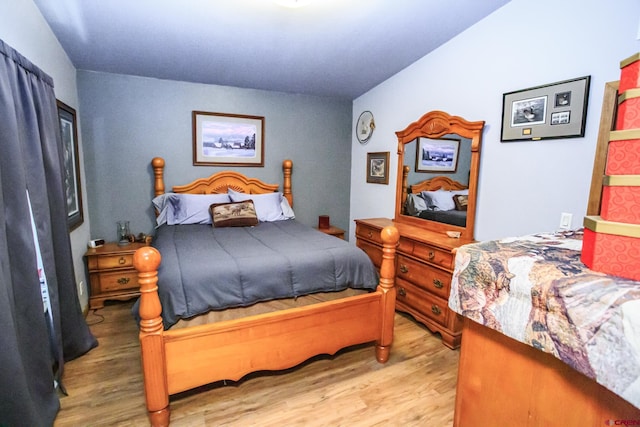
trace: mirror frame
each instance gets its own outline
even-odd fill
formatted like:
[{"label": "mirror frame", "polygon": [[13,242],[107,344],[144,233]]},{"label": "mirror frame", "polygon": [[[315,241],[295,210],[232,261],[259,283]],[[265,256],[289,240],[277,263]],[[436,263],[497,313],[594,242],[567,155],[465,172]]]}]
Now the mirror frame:
[{"label": "mirror frame", "polygon": [[[396,201],[394,221],[412,225],[436,232],[459,231],[463,239],[474,240],[475,219],[481,143],[484,121],[470,122],[458,116],[452,116],[442,111],[432,111],[425,114],[417,121],[412,123],[404,130],[396,132],[398,140],[398,171],[396,189]],[[414,141],[418,138],[423,137],[435,139],[448,134],[456,134],[471,140],[471,154],[469,180],[469,200],[467,210],[466,226],[462,227],[402,214],[402,209],[408,193],[408,186],[406,182],[408,170],[404,163],[405,145]]]}]

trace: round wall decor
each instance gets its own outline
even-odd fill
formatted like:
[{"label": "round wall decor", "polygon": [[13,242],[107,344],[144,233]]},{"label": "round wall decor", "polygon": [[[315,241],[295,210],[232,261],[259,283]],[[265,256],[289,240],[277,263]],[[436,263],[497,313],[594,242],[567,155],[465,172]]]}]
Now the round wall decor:
[{"label": "round wall decor", "polygon": [[366,144],[369,140],[375,128],[375,124],[373,114],[369,111],[363,111],[359,117],[356,124],[356,133],[358,141],[362,144]]}]

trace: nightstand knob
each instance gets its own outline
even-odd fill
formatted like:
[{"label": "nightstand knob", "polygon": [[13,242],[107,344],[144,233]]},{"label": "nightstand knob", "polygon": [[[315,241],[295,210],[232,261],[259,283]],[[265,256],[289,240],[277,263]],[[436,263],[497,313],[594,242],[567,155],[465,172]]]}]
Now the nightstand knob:
[{"label": "nightstand knob", "polygon": [[119,264],[122,265],[126,263],[126,261],[125,257],[122,256],[118,261]]},{"label": "nightstand knob", "polygon": [[431,310],[433,314],[440,315],[442,313],[441,309],[436,305],[432,305],[432,306]]},{"label": "nightstand knob", "polygon": [[117,282],[122,285],[125,285],[129,283],[130,279],[131,278],[125,277],[123,277],[119,279],[118,278]]},{"label": "nightstand knob", "polygon": [[434,279],[433,282],[434,286],[439,289],[443,288],[443,286],[442,282],[438,279]]},{"label": "nightstand knob", "polygon": [[373,235],[372,231],[369,231],[368,234],[368,238],[372,238],[373,236]]},{"label": "nightstand knob", "polygon": [[406,295],[406,290],[403,288],[399,288],[398,292],[400,296],[405,297]]},{"label": "nightstand knob", "polygon": [[402,264],[400,266],[400,270],[402,273],[406,273],[410,270],[409,269],[406,265]]},{"label": "nightstand knob", "polygon": [[432,251],[431,250],[428,254],[428,258],[431,260],[435,257],[435,253]]}]

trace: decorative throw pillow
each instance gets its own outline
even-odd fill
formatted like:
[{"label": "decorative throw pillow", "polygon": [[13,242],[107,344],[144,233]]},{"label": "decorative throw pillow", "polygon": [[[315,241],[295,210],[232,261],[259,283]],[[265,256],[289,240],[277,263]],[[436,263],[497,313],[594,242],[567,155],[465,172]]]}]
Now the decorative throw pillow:
[{"label": "decorative throw pillow", "polygon": [[465,211],[467,210],[468,200],[468,195],[454,195],[453,198],[456,210],[461,211]]},{"label": "decorative throw pillow", "polygon": [[224,227],[234,227],[253,226],[258,225],[258,219],[253,201],[251,200],[244,200],[246,201],[225,203],[213,204],[210,207],[212,222],[213,226],[217,228]]}]

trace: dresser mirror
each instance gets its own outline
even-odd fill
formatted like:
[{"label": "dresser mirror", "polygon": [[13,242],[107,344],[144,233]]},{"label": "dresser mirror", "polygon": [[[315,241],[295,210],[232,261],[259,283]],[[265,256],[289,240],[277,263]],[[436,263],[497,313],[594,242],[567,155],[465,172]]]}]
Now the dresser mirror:
[{"label": "dresser mirror", "polygon": [[433,111],[426,114],[403,130],[396,132],[398,140],[398,174],[396,194],[395,221],[413,225],[429,230],[445,234],[473,241],[481,141],[484,121],[469,122],[459,116],[453,116],[441,111]]}]

